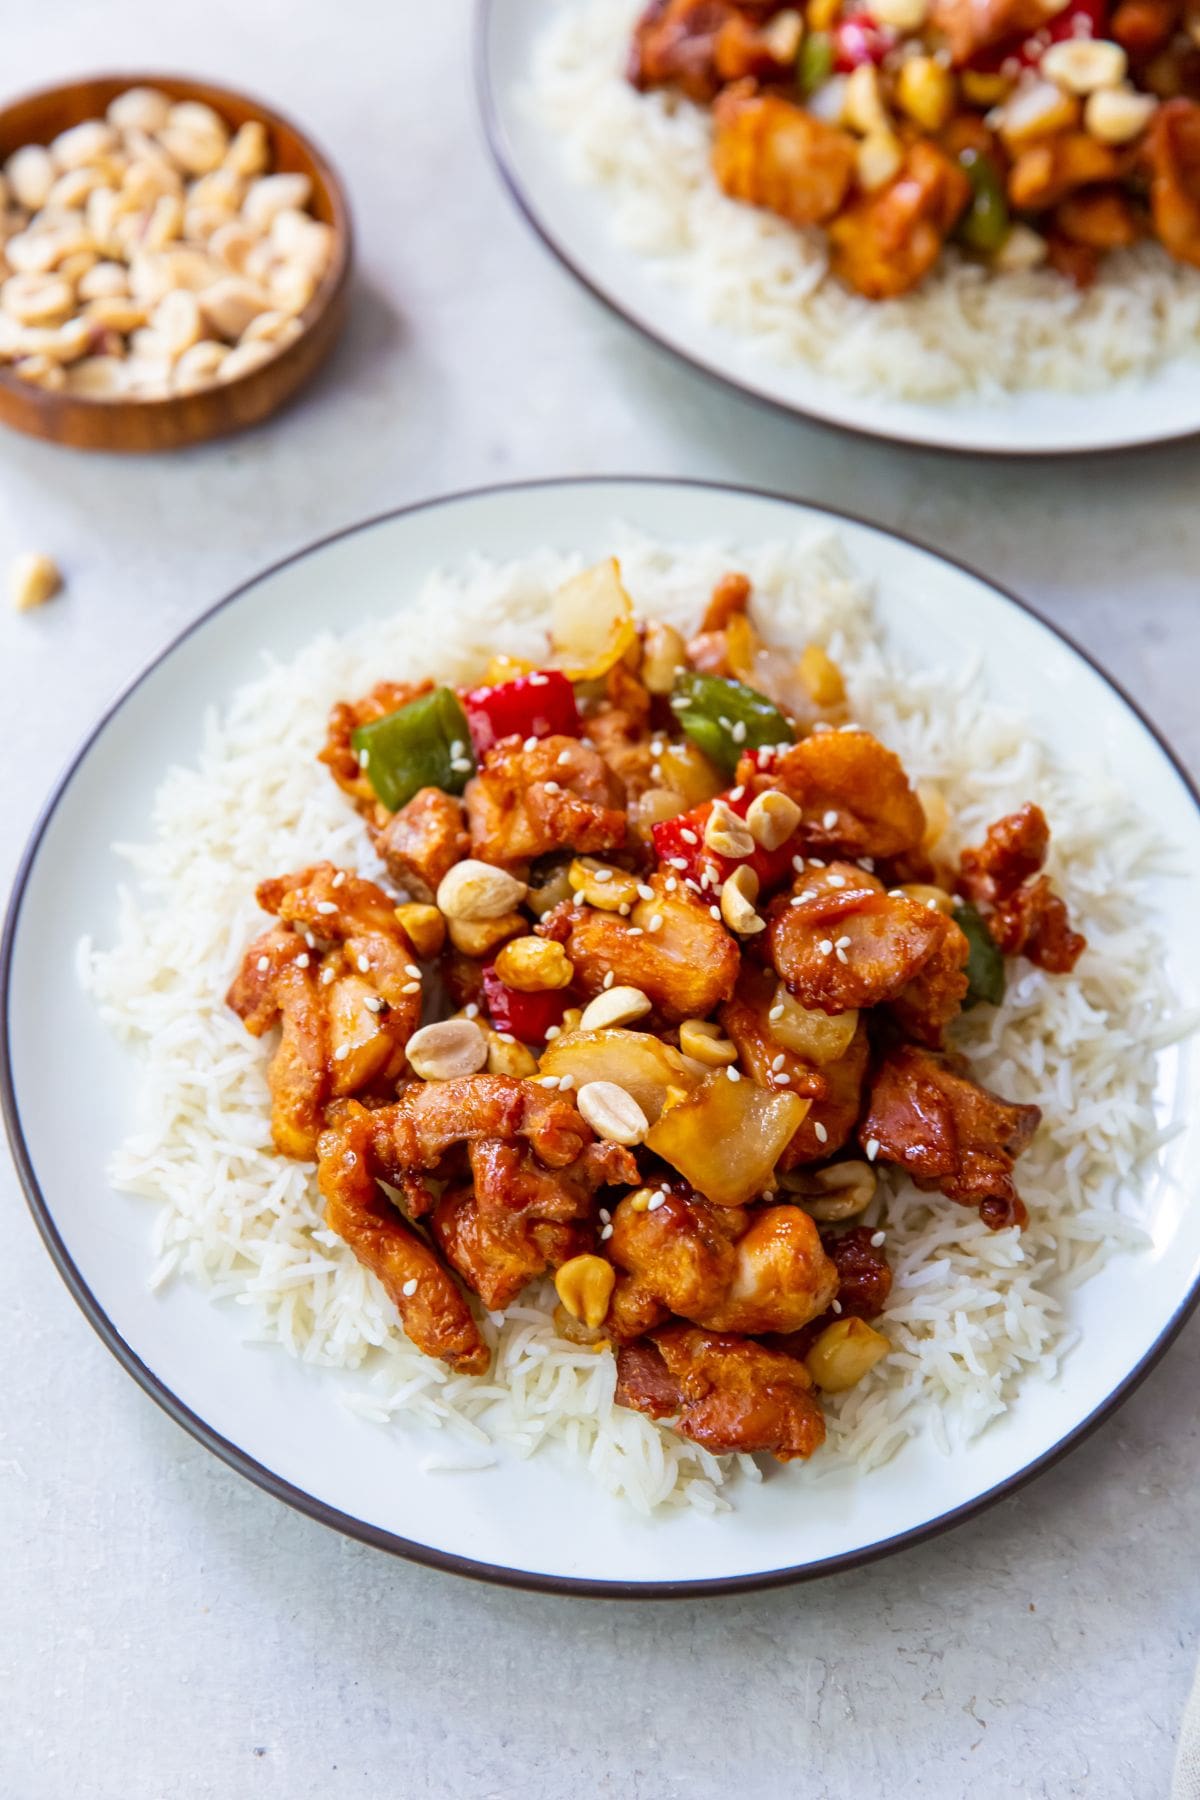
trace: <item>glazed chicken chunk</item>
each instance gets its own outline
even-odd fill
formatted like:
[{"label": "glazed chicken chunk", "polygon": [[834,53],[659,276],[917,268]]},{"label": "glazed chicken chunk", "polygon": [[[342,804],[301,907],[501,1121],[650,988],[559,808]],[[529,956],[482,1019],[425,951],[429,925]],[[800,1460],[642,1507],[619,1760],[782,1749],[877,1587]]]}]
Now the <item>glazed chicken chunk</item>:
[{"label": "glazed chicken chunk", "polygon": [[804,1363],[750,1339],[671,1324],[619,1349],[617,1401],[658,1419],[674,1415],[677,1431],[716,1454],[768,1451],[781,1462],[810,1457],[825,1439],[824,1419]]},{"label": "glazed chicken chunk", "polygon": [[263,910],[276,914],[281,922],[251,943],[226,999],[256,1038],[279,1023],[281,1039],[269,1069],[273,1141],[282,1154],[306,1160],[314,1157],[327,1103],[395,1080],[403,1066],[405,1046],[420,1020],[421,972],[391,901],[378,886],[326,863],[260,884],[256,896]]},{"label": "glazed chicken chunk", "polygon": [[855,143],[848,132],[819,120],[802,108],[773,94],[760,94],[749,84],[724,90],[714,109],[713,167],[719,185],[730,196],[770,210],[800,227],[822,223],[835,215],[844,202],[855,171]]},{"label": "glazed chicken chunk", "polygon": [[503,866],[522,866],[532,859],[562,849],[593,853],[622,845],[626,834],[625,796],[622,786],[600,754],[575,738],[552,735],[527,745],[515,738],[503,740],[483,755],[477,775],[467,784],[465,798],[473,856]]},{"label": "glazed chicken chunk", "polygon": [[972,193],[963,169],[931,141],[919,140],[912,145],[898,174],[883,190],[858,196],[834,219],[829,229],[831,269],[849,286],[873,300],[893,299],[915,288],[931,270],[949,236],[968,205]]},{"label": "glazed chicken chunk", "polygon": [[1069,973],[1086,947],[1086,938],[1072,930],[1065,904],[1039,872],[1044,864],[1050,840],[1049,828],[1040,807],[1028,805],[990,826],[983,845],[962,852],[959,887],[984,910],[987,927],[998,948],[1006,955],[1021,955],[1053,973]]}]

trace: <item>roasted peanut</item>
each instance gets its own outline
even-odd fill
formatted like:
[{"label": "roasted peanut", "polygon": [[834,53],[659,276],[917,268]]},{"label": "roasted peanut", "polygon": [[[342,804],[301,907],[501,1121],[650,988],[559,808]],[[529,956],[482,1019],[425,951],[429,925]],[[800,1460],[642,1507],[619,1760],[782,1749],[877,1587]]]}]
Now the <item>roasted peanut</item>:
[{"label": "roasted peanut", "polygon": [[582,1012],[581,1028],[585,1030],[607,1029],[626,1025],[646,1016],[651,1010],[651,1002],[640,989],[630,986],[614,986],[595,997]]},{"label": "roasted peanut", "polygon": [[619,911],[622,905],[632,907],[638,899],[638,878],[631,873],[599,862],[592,858],[574,858],[568,869],[568,879],[571,889],[586,903],[600,910]]},{"label": "roasted peanut", "polygon": [[736,1047],[730,1040],[722,1036],[719,1026],[712,1022],[690,1018],[679,1025],[679,1045],[683,1054],[709,1067],[724,1067],[736,1063],[738,1054]]},{"label": "roasted peanut", "polygon": [[793,833],[801,820],[801,809],[789,795],[777,790],[769,790],[755,797],[747,811],[746,822],[754,841],[763,848],[772,851],[780,847]]},{"label": "roasted peanut", "polygon": [[719,798],[714,800],[704,828],[704,844],[718,855],[731,858],[742,858],[754,854],[755,840],[746,821],[736,814],[725,800]]},{"label": "roasted peanut", "polygon": [[532,935],[523,935],[507,941],[496,960],[496,973],[507,986],[521,992],[535,992],[559,990],[569,986],[574,976],[574,967],[560,943]]},{"label": "roasted peanut", "polygon": [[725,924],[740,936],[750,936],[764,930],[766,922],[758,913],[754,903],[758,896],[759,878],[748,865],[744,864],[731,873],[722,886],[720,900],[720,911]]},{"label": "roasted peanut", "polygon": [[407,903],[395,907],[395,915],[409,939],[417,956],[423,960],[430,960],[439,955],[444,946],[446,934],[446,921],[436,905]]},{"label": "roasted peanut", "polygon": [[810,642],[806,647],[800,659],[797,670],[800,680],[816,706],[830,708],[843,704],[846,698],[844,682],[841,671],[822,646]]},{"label": "roasted peanut", "polygon": [[799,1196],[804,1202],[804,1210],[821,1223],[839,1222],[860,1215],[875,1197],[878,1176],[871,1164],[857,1159],[829,1164],[821,1168],[805,1167],[791,1171],[782,1180],[787,1193]]},{"label": "roasted peanut", "polygon": [[467,858],[454,865],[442,879],[436,895],[438,908],[451,920],[472,921],[495,919],[511,912],[527,896],[527,884],[506,871],[477,859]]},{"label": "roasted peanut", "polygon": [[484,957],[511,938],[525,931],[528,922],[523,914],[515,911],[493,918],[470,920],[447,916],[447,932],[453,946],[463,954],[476,958]]},{"label": "roasted peanut", "polygon": [[478,1072],[487,1061],[487,1045],[483,1030],[473,1020],[457,1018],[425,1026],[413,1034],[406,1047],[409,1065],[420,1078],[430,1081],[458,1078]]},{"label": "roasted peanut", "polygon": [[577,1109],[599,1138],[631,1147],[641,1142],[649,1128],[649,1119],[635,1098],[616,1083],[604,1080],[586,1082],[577,1093]]},{"label": "roasted peanut", "polygon": [[521,1078],[528,1078],[536,1075],[538,1067],[537,1059],[529,1048],[523,1044],[509,1040],[494,1030],[485,1028],[485,1035],[487,1046],[487,1072]]},{"label": "roasted peanut", "polygon": [[554,1283],[560,1301],[572,1318],[593,1329],[597,1328],[604,1322],[615,1283],[615,1269],[605,1258],[591,1254],[583,1254],[570,1259],[561,1266],[555,1274]]},{"label": "roasted peanut", "polygon": [[922,883],[909,883],[902,885],[900,890],[904,895],[920,904],[941,912],[947,916],[953,916],[954,904],[953,896],[939,886]]},{"label": "roasted peanut", "polygon": [[56,594],[63,585],[61,573],[53,560],[45,554],[30,552],[17,557],[11,565],[9,573],[9,587],[11,604],[19,611],[32,610],[42,605]]},{"label": "roasted peanut", "polygon": [[681,634],[672,626],[660,621],[649,621],[645,628],[641,669],[641,681],[652,694],[663,695],[670,693],[678,670],[686,662],[686,644]]}]

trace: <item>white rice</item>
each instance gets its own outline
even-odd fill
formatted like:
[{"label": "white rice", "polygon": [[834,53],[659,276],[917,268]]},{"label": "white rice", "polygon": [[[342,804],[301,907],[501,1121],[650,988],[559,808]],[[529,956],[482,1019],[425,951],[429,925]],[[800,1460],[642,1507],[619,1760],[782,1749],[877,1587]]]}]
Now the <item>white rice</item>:
[{"label": "white rice", "polygon": [[[208,722],[198,764],[170,770],[157,795],[150,841],[121,848],[134,873],[112,949],[81,948],[80,972],[106,1017],[141,1059],[139,1121],[112,1163],[113,1184],[156,1202],[149,1278],[158,1287],[183,1274],[243,1309],[250,1338],[274,1342],[302,1360],[337,1372],[345,1402],[380,1424],[450,1426],[454,1440],[424,1467],[484,1468],[500,1441],[526,1454],[552,1442],[643,1513],[664,1504],[723,1509],[730,1477],[758,1475],[751,1458],[717,1459],[613,1402],[614,1361],[554,1335],[549,1283],[484,1324],[498,1354],[489,1377],[455,1376],[410,1346],[380,1285],[323,1225],[312,1167],[282,1160],[270,1149],[266,1071],[271,1045],[253,1041],[222,999],[246,943],[262,924],[252,896],[257,880],[322,857],[377,871],[359,821],[315,757],[329,704],[386,676],[476,679],[492,650],[537,656],[543,647],[545,598],[579,561],[547,552],[501,568],[480,563],[430,577],[411,609],[338,639],[325,635],[287,665],[270,664]],[[734,565],[751,574],[763,635],[797,647],[815,637],[846,670],[854,715],[899,751],[914,779],[943,782],[957,839],[976,840],[991,819],[1032,797],[1046,807],[1054,833],[1052,872],[1091,943],[1073,978],[1054,978],[1019,963],[1004,1008],[973,1013],[958,1033],[980,1076],[1013,1099],[1039,1103],[1046,1119],[1018,1174],[1032,1219],[1025,1232],[989,1232],[970,1209],[918,1194],[897,1177],[866,1218],[884,1228],[897,1277],[885,1327],[895,1349],[862,1385],[829,1406],[830,1439],[809,1472],[852,1458],[864,1470],[886,1461],[914,1431],[932,1430],[946,1445],[968,1441],[1015,1400],[1024,1379],[1048,1380],[1074,1340],[1068,1295],[1115,1252],[1141,1244],[1134,1195],[1157,1148],[1151,1031],[1167,1041],[1172,1002],[1139,896],[1155,849],[1127,796],[1050,763],[1017,719],[985,699],[977,671],[903,670],[879,642],[869,595],[830,536],[757,547],[671,549],[614,528],[613,540],[640,611],[692,626],[715,579]]]},{"label": "white rice", "polygon": [[847,389],[928,401],[1030,388],[1089,389],[1108,387],[1114,378],[1142,375],[1171,358],[1200,348],[1200,275],[1151,242],[1103,259],[1101,278],[1084,293],[1050,270],[994,275],[950,249],[917,292],[882,305],[852,294],[827,274],[825,239],[821,230],[799,231],[771,214],[724,197],[710,172],[711,123],[707,111],[670,93],[638,94],[623,77],[633,26],[644,0],[555,0],[525,101],[545,128],[560,138],[570,175],[604,191],[612,209],[612,231],[621,244],[655,261],[656,270],[704,320],[755,341],[768,363],[810,363]]}]

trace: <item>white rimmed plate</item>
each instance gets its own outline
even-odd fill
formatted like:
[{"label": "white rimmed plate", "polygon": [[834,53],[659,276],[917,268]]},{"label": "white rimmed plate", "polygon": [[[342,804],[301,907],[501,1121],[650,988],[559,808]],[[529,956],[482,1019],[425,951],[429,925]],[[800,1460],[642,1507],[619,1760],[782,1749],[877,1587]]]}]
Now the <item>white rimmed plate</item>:
[{"label": "white rimmed plate", "polygon": [[1032,390],[994,398],[928,403],[851,392],[807,363],[784,363],[762,352],[750,336],[708,323],[689,297],[664,280],[651,261],[618,242],[612,228],[612,203],[605,191],[578,183],[567,171],[561,144],[524,103],[536,44],[552,10],[545,0],[477,0],[476,33],[477,84],[488,138],[501,174],[525,217],[564,266],[599,299],[653,341],[742,393],[791,413],[875,437],[928,447],[1011,456],[1047,456],[1115,450],[1175,440],[1200,432],[1200,357],[1174,359],[1143,380],[1116,381],[1091,393]]},{"label": "white rimmed plate", "polygon": [[[0,1094],[18,1168],[42,1234],[71,1291],[114,1354],[160,1404],[236,1469],[326,1523],[419,1560],[490,1579],[552,1589],[644,1595],[769,1585],[854,1564],[928,1535],[1010,1491],[1076,1442],[1128,1393],[1176,1333],[1200,1292],[1200,1209],[1186,1205],[1200,1159],[1200,1051],[1194,1041],[1162,1055],[1158,1098],[1164,1116],[1187,1121],[1145,1193],[1152,1248],[1114,1261],[1071,1302],[1088,1354],[1070,1356],[1055,1382],[1027,1381],[1014,1408],[969,1449],[948,1457],[920,1439],[880,1472],[800,1484],[783,1477],[739,1490],[734,1514],[640,1520],[564,1463],[501,1454],[498,1467],[477,1473],[421,1473],[420,1458],[442,1440],[369,1425],[340,1404],[337,1379],[240,1341],[237,1316],[182,1280],[157,1297],[148,1292],[150,1214],[145,1202],[110,1192],[102,1172],[131,1119],[137,1064],[112,1040],[74,979],[74,947],[84,933],[109,941],[122,868],[109,846],[146,835],[154,789],[166,764],[198,752],[205,708],[228,700],[264,647],[289,657],[317,632],[391,614],[433,566],[459,563],[471,551],[506,560],[548,544],[602,556],[620,519],[666,540],[756,542],[834,522],[859,571],[877,584],[882,625],[914,662],[931,641],[951,663],[984,642],[995,693],[1018,693],[1035,730],[1068,759],[1082,742],[1138,796],[1144,814],[1176,852],[1179,875],[1161,879],[1154,894],[1181,1002],[1200,997],[1200,948],[1193,929],[1194,894],[1200,877],[1200,800],[1152,729],[1098,669],[1022,605],[964,568],[882,530],[785,499],[696,483],[617,479],[524,485],[435,501],[371,522],[300,553],[231,595],[166,650],[99,724],[55,791],[21,865],[0,951]],[[62,1131],[62,1094],[72,1095],[72,1129]]]}]

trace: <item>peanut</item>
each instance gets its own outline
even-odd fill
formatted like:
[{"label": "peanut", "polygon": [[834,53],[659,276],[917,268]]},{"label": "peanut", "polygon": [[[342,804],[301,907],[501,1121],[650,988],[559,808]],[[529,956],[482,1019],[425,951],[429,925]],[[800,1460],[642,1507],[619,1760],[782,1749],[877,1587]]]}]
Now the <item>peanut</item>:
[{"label": "peanut", "polygon": [[726,925],[740,936],[750,936],[764,930],[766,922],[757,912],[754,903],[758,896],[759,878],[748,865],[742,865],[727,878],[721,889],[720,910]]},{"label": "peanut", "polygon": [[526,883],[494,865],[469,857],[454,865],[442,879],[437,892],[437,906],[450,920],[471,921],[495,919],[507,914],[524,899],[528,891]]},{"label": "peanut", "polygon": [[428,1082],[462,1077],[478,1072],[487,1060],[488,1049],[483,1030],[472,1020],[463,1018],[447,1020],[423,1027],[413,1034],[406,1047],[408,1062],[415,1074]]},{"label": "peanut", "polygon": [[599,1080],[585,1083],[579,1090],[577,1098],[578,1110],[599,1138],[628,1146],[640,1144],[649,1128],[649,1120],[635,1098],[614,1082]]},{"label": "peanut", "polygon": [[30,552],[20,556],[12,563],[9,573],[10,602],[19,611],[33,610],[52,598],[62,587],[62,576],[55,562],[45,554]]},{"label": "peanut", "polygon": [[719,1027],[710,1021],[691,1019],[682,1021],[679,1027],[679,1045],[682,1053],[709,1067],[729,1066],[737,1062],[738,1051],[732,1041],[722,1036]]},{"label": "peanut", "polygon": [[801,819],[801,809],[789,795],[777,790],[769,790],[760,794],[752,801],[746,816],[746,823],[755,842],[763,848],[772,851],[780,847],[795,831]]},{"label": "peanut", "polygon": [[446,921],[436,905],[407,903],[395,907],[395,915],[409,939],[416,955],[423,960],[430,960],[439,955],[444,946],[446,935]]},{"label": "peanut", "polygon": [[583,1254],[570,1259],[559,1268],[555,1275],[555,1288],[561,1303],[571,1317],[593,1330],[604,1322],[615,1283],[615,1269],[605,1258],[591,1254]]},{"label": "peanut", "polygon": [[651,1010],[651,1002],[641,990],[632,986],[614,986],[595,997],[582,1012],[581,1028],[585,1030],[607,1029],[626,1025],[646,1016]]},{"label": "peanut", "polygon": [[570,985],[574,975],[574,967],[560,943],[531,935],[523,935],[507,941],[496,960],[496,973],[506,985],[520,992],[536,992],[560,990]]}]

